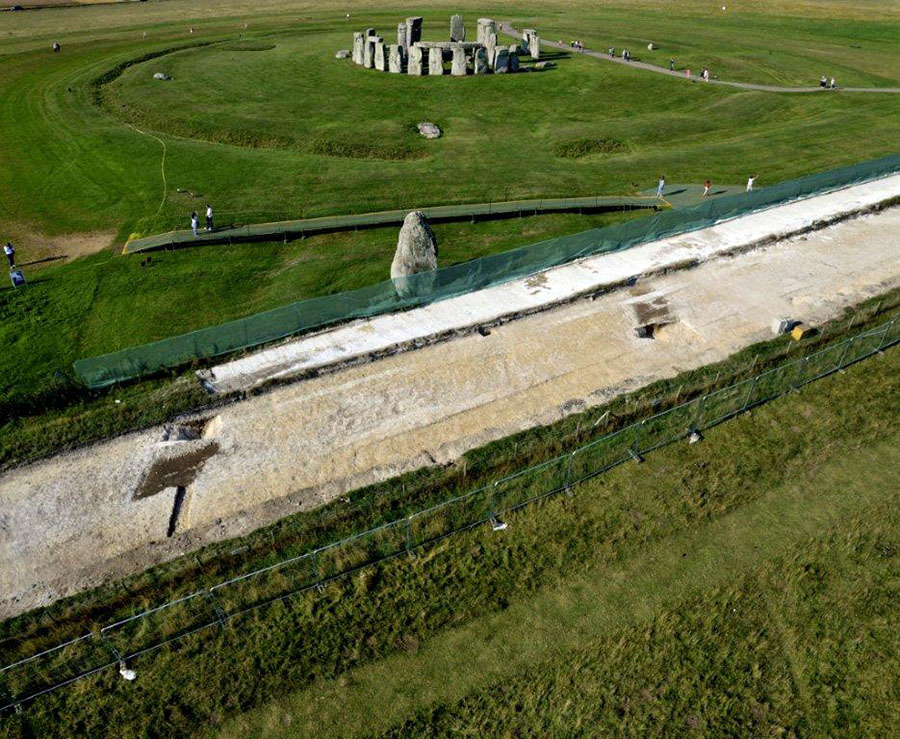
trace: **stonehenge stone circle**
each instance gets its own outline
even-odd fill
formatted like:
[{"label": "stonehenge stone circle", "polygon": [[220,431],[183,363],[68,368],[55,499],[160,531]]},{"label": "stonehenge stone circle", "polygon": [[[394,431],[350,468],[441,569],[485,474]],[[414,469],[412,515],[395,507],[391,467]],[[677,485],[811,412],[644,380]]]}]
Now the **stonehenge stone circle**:
[{"label": "stonehenge stone circle", "polygon": [[430,289],[433,279],[423,278],[409,279],[414,275],[437,270],[438,249],[437,241],[423,213],[415,210],[406,216],[399,234],[397,246],[390,270],[390,275],[397,293],[402,297],[411,296]]},{"label": "stonehenge stone circle", "polygon": [[416,76],[423,76],[423,48],[416,46],[411,46],[408,51],[408,62],[407,71],[409,75]]},{"label": "stonehenge stone circle", "polygon": [[403,54],[402,49],[399,44],[390,44],[388,52],[388,64],[389,72],[394,73],[401,73],[403,70]]},{"label": "stonehenge stone circle", "polygon": [[429,68],[429,75],[434,76],[439,76],[444,74],[443,59],[443,50],[439,48],[428,48]]},{"label": "stonehenge stone circle", "polygon": [[407,43],[410,47],[417,42],[421,40],[423,17],[410,17],[406,19],[407,32],[406,37]]},{"label": "stonehenge stone circle", "polygon": [[460,47],[454,47],[452,51],[452,60],[451,75],[456,76],[466,76],[467,70],[467,60],[465,48]]},{"label": "stonehenge stone circle", "polygon": [[335,54],[336,58],[352,58],[354,64],[396,74],[405,72],[413,76],[441,76],[445,75],[444,62],[451,61],[450,74],[454,76],[468,76],[471,63],[471,74],[482,75],[492,72],[503,74],[521,71],[532,71],[530,67],[520,68],[520,53],[527,53],[536,61],[540,55],[540,39],[534,29],[524,29],[521,45],[498,45],[497,24],[492,19],[480,18],[477,23],[477,41],[465,42],[466,30],[462,15],[451,16],[450,41],[421,41],[423,18],[415,16],[397,24],[397,44],[385,43],[383,37],[376,35],[375,29],[369,27],[362,33],[354,31],[352,50],[341,50]]},{"label": "stonehenge stone circle", "polygon": [[458,14],[451,16],[450,35],[450,41],[462,42],[465,41],[466,35],[465,28],[462,16]]}]

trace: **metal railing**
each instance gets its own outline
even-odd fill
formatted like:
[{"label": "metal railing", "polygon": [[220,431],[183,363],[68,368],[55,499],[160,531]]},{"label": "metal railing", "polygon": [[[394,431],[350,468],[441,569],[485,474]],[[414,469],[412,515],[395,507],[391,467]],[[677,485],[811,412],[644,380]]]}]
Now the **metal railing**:
[{"label": "metal railing", "polygon": [[360,569],[415,550],[484,523],[543,498],[565,491],[610,469],[717,424],[787,392],[814,381],[900,342],[900,316],[878,327],[830,345],[803,358],[779,366],[694,399],[610,433],[551,459],[404,517],[297,556],[240,575],[108,625],[0,668],[0,710],[14,708],[39,696],[209,628],[227,628],[230,621],[250,611],[323,585]]}]

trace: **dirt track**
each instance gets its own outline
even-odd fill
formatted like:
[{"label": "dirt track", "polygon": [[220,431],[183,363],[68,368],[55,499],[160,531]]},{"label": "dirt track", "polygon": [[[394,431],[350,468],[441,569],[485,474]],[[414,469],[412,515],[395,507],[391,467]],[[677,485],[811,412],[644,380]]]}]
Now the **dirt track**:
[{"label": "dirt track", "polygon": [[[211,541],[246,532],[297,509],[313,507],[350,489],[425,465],[452,460],[467,449],[603,401],[621,392],[723,358],[746,345],[768,337],[771,319],[784,315],[816,323],[835,315],[842,307],[900,284],[900,263],[895,235],[900,227],[900,208],[857,219],[800,238],[645,281],[590,301],[584,300],[500,326],[484,337],[476,334],[285,387],[222,410],[217,417],[196,427],[200,439],[162,442],[163,428],[134,434],[10,472],[0,479],[0,618],[166,559]],[[638,339],[633,330],[648,312],[665,311],[673,321],[655,340]],[[194,452],[185,456],[185,482],[177,483],[180,449]],[[155,494],[158,479],[177,482]]]}]

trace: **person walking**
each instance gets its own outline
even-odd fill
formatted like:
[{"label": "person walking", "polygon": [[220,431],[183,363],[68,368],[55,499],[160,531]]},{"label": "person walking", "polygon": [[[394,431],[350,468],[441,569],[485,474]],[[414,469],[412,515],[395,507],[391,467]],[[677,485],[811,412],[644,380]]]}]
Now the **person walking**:
[{"label": "person walking", "polygon": [[206,230],[209,232],[213,231],[214,227],[213,220],[213,209],[211,205],[207,203],[206,212]]},{"label": "person walking", "polygon": [[198,236],[198,231],[199,221],[197,212],[192,212],[190,219],[192,233],[195,238]]},{"label": "person walking", "polygon": [[664,175],[661,175],[658,182],[657,198],[662,198],[666,182]]},{"label": "person walking", "polygon": [[7,259],[9,268],[11,269],[15,268],[15,250],[10,242],[6,242],[4,246],[4,253]]},{"label": "person walking", "polygon": [[706,180],[704,184],[704,189],[702,197],[706,197],[707,196],[711,186],[711,182],[710,179],[706,179]]},{"label": "person walking", "polygon": [[673,72],[675,71],[675,61],[672,57],[669,61],[669,70]]},{"label": "person walking", "polygon": [[834,77],[831,77],[830,80],[830,89],[832,89],[832,90],[836,88],[836,82]]},{"label": "person walking", "polygon": [[754,187],[755,182],[757,178],[757,174],[753,176],[749,177],[747,183],[746,188],[746,192],[752,192]]},{"label": "person walking", "polygon": [[827,87],[827,80],[826,76],[823,75],[820,79],[820,87],[824,89]]}]

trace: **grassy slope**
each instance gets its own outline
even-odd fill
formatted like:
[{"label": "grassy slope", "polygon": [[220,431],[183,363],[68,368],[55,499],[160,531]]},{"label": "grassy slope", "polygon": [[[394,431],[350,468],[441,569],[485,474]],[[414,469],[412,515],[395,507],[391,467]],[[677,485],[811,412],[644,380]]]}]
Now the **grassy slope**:
[{"label": "grassy slope", "polygon": [[[776,723],[801,731],[815,715],[814,729],[885,725],[896,718],[880,681],[894,669],[883,660],[896,652],[896,630],[876,619],[886,596],[882,572],[897,565],[894,550],[883,548],[897,536],[896,495],[900,473],[896,433],[898,353],[893,350],[712,430],[703,445],[675,445],[650,455],[642,467],[625,466],[581,486],[575,496],[556,499],[510,517],[510,530],[498,536],[485,527],[450,539],[412,560],[400,559],[253,616],[211,639],[137,661],[138,682],[130,686],[111,674],[47,697],[2,727],[16,737],[24,721],[35,734],[179,735],[276,697],[277,704],[226,726],[227,734],[349,736],[382,730],[442,703],[461,713],[455,727],[470,722],[476,735],[496,725],[480,706],[503,712],[503,686],[454,709],[455,701],[518,674],[525,708],[537,723],[553,720],[537,708],[548,674],[566,680],[566,664],[582,664],[602,675],[622,663],[604,662],[590,646],[608,647],[638,673],[621,678],[626,695],[646,686],[661,711],[727,732],[746,725],[756,704]],[[831,545],[819,548],[809,540],[828,536],[839,529],[837,560],[859,557],[864,566],[828,577],[836,607],[796,614],[777,588],[782,566],[789,577],[827,578]],[[594,693],[587,683],[583,695],[573,694],[573,716],[610,705],[604,721],[624,716],[614,694]],[[799,652],[821,671],[808,670],[799,689],[792,685],[787,660]],[[651,659],[646,646],[653,638],[684,666],[680,673]],[[754,613],[753,602],[760,589],[779,619]],[[815,619],[825,619],[834,638],[816,640]],[[283,699],[277,694],[315,680],[309,688]],[[454,720],[446,711],[415,726]],[[852,618],[868,619],[863,633],[849,627]],[[856,654],[851,670],[839,668],[845,654]],[[636,713],[635,732],[651,717]],[[869,569],[870,580],[855,582],[860,569]],[[743,614],[729,620],[726,604]],[[706,666],[708,679],[694,679]]]}]

